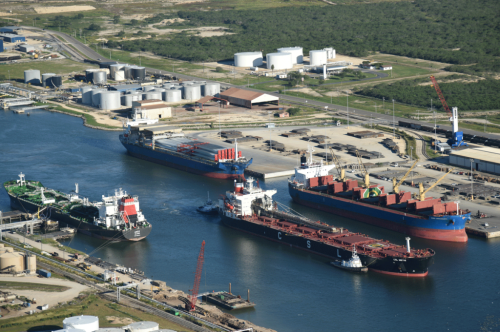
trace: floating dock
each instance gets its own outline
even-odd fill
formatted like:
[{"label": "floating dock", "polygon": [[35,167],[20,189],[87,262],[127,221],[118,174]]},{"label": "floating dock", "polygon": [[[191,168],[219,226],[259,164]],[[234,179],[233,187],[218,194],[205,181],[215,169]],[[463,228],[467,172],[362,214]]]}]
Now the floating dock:
[{"label": "floating dock", "polygon": [[500,221],[496,218],[473,218],[470,223],[466,224],[465,229],[468,234],[486,238],[486,239],[500,237]]},{"label": "floating dock", "polygon": [[249,290],[248,293],[248,299],[246,300],[242,299],[240,295],[234,295],[229,292],[221,291],[219,292],[214,292],[203,295],[202,299],[205,301],[213,304],[227,310],[233,310],[237,309],[250,308],[255,306],[255,303],[249,301]]}]

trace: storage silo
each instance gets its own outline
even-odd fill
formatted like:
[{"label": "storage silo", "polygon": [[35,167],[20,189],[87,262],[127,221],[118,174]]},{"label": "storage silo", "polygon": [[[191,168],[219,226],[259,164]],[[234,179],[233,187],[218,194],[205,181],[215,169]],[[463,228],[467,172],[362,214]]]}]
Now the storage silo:
[{"label": "storage silo", "polygon": [[116,72],[122,70],[125,65],[123,64],[114,64],[109,67],[110,71],[110,77],[116,79]]},{"label": "storage silo", "polygon": [[108,90],[102,89],[93,89],[91,92],[91,97],[92,103],[90,104],[94,107],[99,107],[100,103],[100,94],[107,91]]},{"label": "storage silo", "polygon": [[192,85],[188,85],[184,87],[184,92],[183,96],[185,100],[199,100],[201,97],[201,86],[199,85],[194,84]]},{"label": "storage silo", "polygon": [[336,57],[336,53],[334,48],[330,47],[328,48],[324,48],[323,50],[327,52],[327,59],[334,59]]},{"label": "storage silo", "polygon": [[89,86],[85,86],[81,88],[80,89],[80,90],[82,94],[82,103],[86,105],[91,105],[92,103],[92,91],[93,87]]},{"label": "storage silo", "polygon": [[99,329],[99,319],[95,316],[91,316],[84,315],[80,316],[76,316],[65,318],[63,321],[63,329],[80,329],[86,332],[93,332]]},{"label": "storage silo", "polygon": [[106,83],[107,81],[106,72],[102,71],[95,71],[97,72],[93,72],[92,78],[93,82],[93,84],[97,84],[102,85]]},{"label": "storage silo", "polygon": [[115,74],[114,79],[116,81],[121,81],[125,80],[125,72],[123,70],[119,70],[114,73],[114,76]]},{"label": "storage silo", "polygon": [[46,82],[48,78],[57,75],[54,73],[45,73],[41,75],[42,79],[42,83],[43,87],[46,87]]},{"label": "storage silo", "polygon": [[50,88],[57,88],[61,86],[62,86],[62,77],[57,75],[55,76],[49,77],[46,82],[46,85]]},{"label": "storage silo", "polygon": [[206,83],[202,88],[203,92],[203,96],[214,96],[219,93],[220,93],[220,83]]},{"label": "storage silo", "polygon": [[320,66],[327,63],[327,51],[323,50],[311,50],[309,53],[310,61],[310,65],[313,66]]},{"label": "storage silo", "polygon": [[172,89],[166,91],[166,97],[165,101],[168,102],[180,102],[182,98],[182,91],[178,89]]},{"label": "storage silo", "polygon": [[132,68],[132,78],[136,80],[144,80],[146,76],[146,71],[145,67],[136,67]]},{"label": "storage silo", "polygon": [[242,52],[234,54],[234,66],[237,67],[252,67],[261,66],[263,63],[263,57],[262,52]]},{"label": "storage silo", "polygon": [[120,108],[121,106],[121,95],[119,91],[105,91],[100,94],[100,103],[99,108],[105,110],[115,110]]},{"label": "storage silo", "polygon": [[140,322],[135,322],[131,324],[126,327],[130,332],[146,332],[155,331],[159,330],[159,324],[155,322],[147,321],[142,321]]},{"label": "storage silo", "polygon": [[41,80],[40,76],[40,72],[39,70],[35,70],[31,69],[29,70],[25,70],[24,73],[24,83],[34,85],[39,85]]},{"label": "storage silo", "polygon": [[283,52],[281,53],[270,53],[266,55],[267,67],[267,69],[272,69],[273,64],[274,66],[274,70],[290,69],[293,68],[292,58],[292,54]]},{"label": "storage silo", "polygon": [[292,64],[299,64],[303,63],[303,48],[301,47],[295,46],[297,47],[288,47],[280,48],[278,49],[278,53],[290,53],[292,57]]}]

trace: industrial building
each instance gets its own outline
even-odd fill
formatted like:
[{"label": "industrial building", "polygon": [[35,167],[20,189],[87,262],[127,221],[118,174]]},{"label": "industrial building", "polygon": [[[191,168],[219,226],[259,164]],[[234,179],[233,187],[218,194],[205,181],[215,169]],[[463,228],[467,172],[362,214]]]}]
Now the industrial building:
[{"label": "industrial building", "polygon": [[17,26],[5,26],[0,28],[0,33],[14,33],[22,29],[21,27]]},{"label": "industrial building", "polygon": [[172,116],[171,108],[164,102],[160,100],[142,100],[138,101],[132,101],[132,114],[134,119],[156,119],[167,118]]},{"label": "industrial building", "polygon": [[221,93],[218,96],[222,99],[226,100],[231,104],[244,107],[251,108],[255,105],[259,104],[272,103],[279,105],[279,98],[268,94],[251,91],[235,88],[233,87]]},{"label": "industrial building", "polygon": [[29,270],[30,271],[36,271],[36,256],[27,253],[15,252],[13,248],[9,247],[5,247],[4,244],[0,244],[0,273],[17,273]]},{"label": "industrial building", "polygon": [[0,34],[0,38],[2,38],[4,42],[16,43],[17,42],[26,42],[26,40],[24,36],[18,36],[20,35],[5,33],[7,34]]},{"label": "industrial building", "polygon": [[26,52],[35,51],[36,49],[36,47],[32,45],[24,44],[23,45],[19,45],[19,50],[22,52]]},{"label": "industrial building", "polygon": [[470,170],[471,166],[473,170],[495,174],[500,174],[500,149],[488,147],[480,147],[478,148],[472,148],[460,150],[454,150],[449,157],[449,163],[452,165],[463,167]]}]

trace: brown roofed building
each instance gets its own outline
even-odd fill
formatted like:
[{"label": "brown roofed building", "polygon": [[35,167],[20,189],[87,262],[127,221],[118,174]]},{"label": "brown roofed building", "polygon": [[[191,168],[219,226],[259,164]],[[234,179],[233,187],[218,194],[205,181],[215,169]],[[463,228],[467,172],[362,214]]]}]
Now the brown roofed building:
[{"label": "brown roofed building", "polygon": [[132,101],[132,111],[134,119],[159,119],[164,118],[171,117],[171,108],[164,102],[160,100],[144,100],[140,101]]},{"label": "brown roofed building", "polygon": [[221,99],[228,100],[230,104],[232,104],[249,108],[252,108],[252,106],[257,104],[274,103],[279,105],[279,98],[272,95],[258,92],[241,89],[233,87],[219,94]]}]

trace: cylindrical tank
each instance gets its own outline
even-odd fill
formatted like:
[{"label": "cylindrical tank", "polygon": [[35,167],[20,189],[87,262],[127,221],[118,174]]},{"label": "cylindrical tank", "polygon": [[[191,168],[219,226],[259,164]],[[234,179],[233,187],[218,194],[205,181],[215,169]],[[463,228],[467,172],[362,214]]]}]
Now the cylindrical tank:
[{"label": "cylindrical tank", "polygon": [[1,269],[4,273],[7,272],[14,272],[23,271],[24,269],[24,265],[23,263],[24,257],[21,253],[17,252],[6,252],[0,255],[0,271]]},{"label": "cylindrical tank", "polygon": [[93,89],[91,92],[92,106],[95,107],[99,107],[100,103],[100,94],[107,91],[108,90],[102,89]]},{"label": "cylindrical tank", "polygon": [[193,84],[194,85],[188,85],[184,87],[184,92],[183,99],[190,100],[197,100],[201,98],[201,87],[202,86]]},{"label": "cylindrical tank", "polygon": [[99,84],[101,85],[106,83],[107,81],[106,72],[102,71],[97,71],[93,73],[93,84]]},{"label": "cylindrical tank", "polygon": [[298,64],[303,63],[303,48],[301,47],[295,46],[297,47],[289,47],[279,48],[278,51],[280,53],[290,53],[292,56],[292,63],[294,64]]},{"label": "cylindrical tank", "polygon": [[89,69],[85,70],[85,74],[87,82],[92,82],[93,77],[93,73],[99,71],[99,69],[97,69],[91,68],[93,69]]},{"label": "cylindrical tank", "polygon": [[168,102],[180,102],[182,98],[182,91],[178,89],[172,89],[166,91],[166,96],[165,101]]},{"label": "cylindrical tank", "polygon": [[47,79],[46,84],[49,88],[54,88],[62,86],[62,77],[60,76],[52,76]]},{"label": "cylindrical tank", "polygon": [[332,59],[336,57],[336,53],[334,48],[333,47],[330,47],[322,49],[327,52],[327,57],[328,59]]},{"label": "cylindrical tank", "polygon": [[117,81],[121,81],[125,80],[125,72],[123,70],[119,70],[114,73],[114,80]]},{"label": "cylindrical tank", "polygon": [[144,80],[146,75],[146,71],[145,67],[136,67],[132,68],[132,78],[136,80]]},{"label": "cylindrical tank", "polygon": [[235,67],[254,67],[261,66],[263,63],[263,57],[262,52],[240,52],[242,53],[238,53],[234,54],[234,63]]},{"label": "cylindrical tank", "polygon": [[284,52],[280,53],[270,53],[266,55],[267,67],[267,69],[273,69],[273,64],[274,66],[274,70],[290,69],[293,68],[292,57],[291,53],[287,53]]},{"label": "cylindrical tank", "polygon": [[175,84],[173,83],[164,83],[162,86],[163,88],[168,89],[172,88]]},{"label": "cylindrical tank", "polygon": [[[154,91],[149,91],[145,93],[145,97],[144,100],[162,100],[162,92]],[[143,95],[144,97],[144,94]]]},{"label": "cylindrical tank", "polygon": [[203,87],[203,96],[214,96],[219,93],[220,93],[220,83],[206,83]]},{"label": "cylindrical tank", "polygon": [[122,70],[125,65],[121,64],[114,64],[109,67],[110,71],[110,77],[116,79],[116,72]]},{"label": "cylindrical tank", "polygon": [[93,87],[89,86],[85,86],[80,89],[80,90],[82,94],[82,103],[86,105],[91,105],[92,103],[92,91]]},{"label": "cylindrical tank", "polygon": [[323,50],[311,50],[309,53],[310,61],[310,65],[315,66],[320,66],[327,63],[327,51]]},{"label": "cylindrical tank", "polygon": [[115,64],[118,62],[114,61],[108,61],[106,62],[100,62],[99,64],[100,68],[110,68],[110,66]]},{"label": "cylindrical tank", "polygon": [[132,68],[136,67],[134,66],[127,65],[123,67],[123,69],[125,73],[125,79],[132,79]]},{"label": "cylindrical tank", "polygon": [[31,69],[29,70],[25,70],[24,73],[24,83],[28,84],[28,83],[33,85],[37,84],[38,86],[40,83],[40,72],[39,70],[35,70]]},{"label": "cylindrical tank", "polygon": [[161,92],[161,99],[164,100],[166,99],[166,89],[162,88],[155,88],[154,91],[157,92]]},{"label": "cylindrical tank", "polygon": [[126,94],[122,96],[121,97],[121,105],[127,107],[132,107],[132,96],[134,96],[130,94]]},{"label": "cylindrical tank", "polygon": [[94,316],[89,316],[84,315],[80,316],[76,316],[65,318],[63,321],[63,327],[66,329],[80,329],[86,332],[93,332],[99,329],[99,321],[98,317]]},{"label": "cylindrical tank", "polygon": [[115,110],[120,108],[121,104],[121,95],[119,91],[105,91],[107,92],[102,92],[100,95],[100,109],[109,110]]},{"label": "cylindrical tank", "polygon": [[140,322],[135,322],[128,325],[128,328],[130,332],[144,332],[157,331],[159,328],[159,324],[155,322],[147,321],[142,321]]},{"label": "cylindrical tank", "polygon": [[57,75],[54,73],[45,73],[41,75],[42,79],[42,83],[43,87],[46,87],[46,82],[48,78]]},{"label": "cylindrical tank", "polygon": [[144,93],[145,92],[151,91],[156,89],[155,88],[154,86],[144,86],[143,89]]}]

